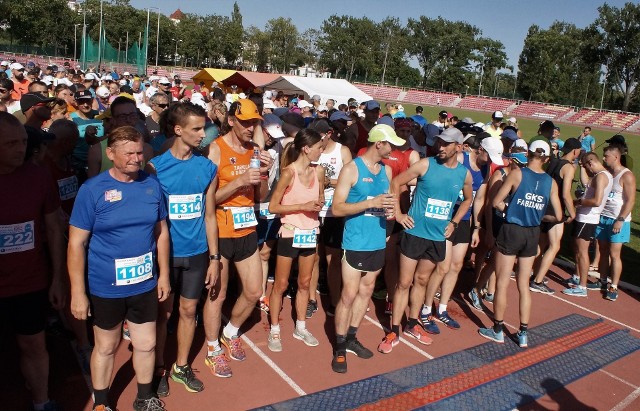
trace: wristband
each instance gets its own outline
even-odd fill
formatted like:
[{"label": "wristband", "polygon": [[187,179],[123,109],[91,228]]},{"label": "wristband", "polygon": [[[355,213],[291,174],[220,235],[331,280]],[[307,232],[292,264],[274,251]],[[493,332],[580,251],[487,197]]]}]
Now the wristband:
[{"label": "wristband", "polygon": [[454,227],[456,230],[458,227],[458,223],[454,222],[456,221],[450,220],[450,222]]},{"label": "wristband", "polygon": [[265,181],[268,180],[269,176],[268,174],[266,175],[260,175],[260,179]]},{"label": "wristband", "polygon": [[216,260],[216,261],[221,259],[221,255],[219,253],[217,254],[213,254],[209,256],[210,261]]}]

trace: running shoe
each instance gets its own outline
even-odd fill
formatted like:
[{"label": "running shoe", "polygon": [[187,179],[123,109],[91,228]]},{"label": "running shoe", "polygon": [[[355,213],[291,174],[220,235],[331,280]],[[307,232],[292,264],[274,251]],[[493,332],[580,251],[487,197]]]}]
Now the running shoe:
[{"label": "running shoe", "polygon": [[543,283],[539,283],[539,284],[532,280],[531,280],[529,284],[529,287],[530,291],[545,294],[552,295],[556,292],[555,291]]},{"label": "running shoe", "polygon": [[405,327],[404,332],[405,334],[413,337],[417,340],[422,344],[426,345],[430,345],[432,343],[432,339],[429,337],[424,329],[420,324],[416,324],[411,328]]},{"label": "running shoe", "polygon": [[612,301],[616,301],[618,297],[618,292],[617,288],[609,287],[605,294],[605,299]]},{"label": "running shoe", "polygon": [[258,303],[258,305],[259,309],[268,314],[269,312],[269,301],[268,297],[264,296],[262,297],[261,297]]},{"label": "running shoe", "polygon": [[373,357],[373,352],[362,345],[357,338],[356,339],[348,340],[346,343],[346,351],[355,355],[360,358],[364,359],[368,359]]},{"label": "running shoe", "polygon": [[518,345],[522,348],[524,348],[528,347],[528,335],[527,331],[519,331],[517,334],[518,341]]},{"label": "running shoe", "polygon": [[393,309],[393,303],[388,301],[385,304],[385,314],[388,315],[392,315]]},{"label": "running shoe", "polygon": [[575,287],[573,288],[567,288],[563,290],[562,291],[563,294],[571,296],[582,297],[587,297],[587,288]]},{"label": "running shoe", "polygon": [[273,352],[281,352],[282,350],[282,344],[281,340],[280,335],[279,333],[274,333],[270,332],[268,338],[268,348]]},{"label": "running shoe", "polygon": [[329,317],[334,317],[335,315],[335,311],[336,307],[333,306],[329,306],[325,312],[326,316]]},{"label": "running shoe", "polygon": [[307,319],[312,318],[313,314],[318,311],[317,301],[313,300],[310,300],[307,305],[306,313],[306,317]]},{"label": "running shoe", "polygon": [[469,299],[473,308],[479,311],[484,311],[478,295],[474,287],[472,289],[468,294]]},{"label": "running shoe", "polygon": [[571,275],[573,276],[567,280],[567,283],[569,287],[575,287],[579,286],[580,282],[580,280],[579,276],[575,275]]},{"label": "running shoe", "polygon": [[483,300],[484,301],[493,304],[494,299],[495,295],[490,293],[484,293],[482,298]]},{"label": "running shoe", "polygon": [[598,290],[604,292],[608,291],[607,290],[607,283],[603,283],[600,279],[596,281],[591,283],[587,283],[587,290],[594,291],[594,290]]},{"label": "running shoe", "polygon": [[497,333],[494,331],[492,327],[488,328],[482,328],[478,329],[478,333],[483,337],[498,343],[504,343],[504,335],[503,331],[501,331]]},{"label": "running shoe", "polygon": [[228,378],[232,376],[232,372],[229,365],[229,361],[227,357],[224,353],[222,349],[220,349],[211,356],[207,356],[205,359],[205,364],[215,376],[223,378]]},{"label": "running shoe", "polygon": [[222,332],[220,336],[220,342],[227,348],[230,357],[234,360],[239,361],[243,361],[247,358],[244,350],[242,346],[241,340],[238,335],[231,338],[227,338]]},{"label": "running shoe", "polygon": [[459,329],[460,327],[459,323],[453,319],[448,315],[447,311],[445,311],[437,315],[436,319],[440,322],[442,323],[446,326],[452,329]]},{"label": "running shoe", "polygon": [[347,368],[346,353],[345,351],[336,351],[332,360],[332,370],[337,373],[345,373],[347,372]]},{"label": "running shoe", "polygon": [[377,350],[381,353],[386,354],[390,353],[395,346],[399,344],[400,341],[398,336],[394,332],[390,332],[390,333],[386,335],[382,341],[378,346]]},{"label": "running shoe", "polygon": [[113,409],[109,407],[102,404],[100,405],[98,405],[93,408],[93,411],[113,411]]},{"label": "running shoe", "polygon": [[136,398],[133,403],[133,407],[134,411],[165,411],[164,403],[156,397],[154,397],[145,400]]},{"label": "running shoe", "polygon": [[319,345],[318,341],[306,328],[301,330],[295,328],[293,333],[293,337],[304,342],[307,346],[314,347]]},{"label": "running shoe", "polygon": [[420,318],[423,327],[425,331],[431,334],[439,334],[440,332],[439,328],[435,322],[436,318],[432,315],[425,316],[421,313]]},{"label": "running shoe", "polygon": [[122,337],[124,340],[131,341],[130,334],[126,320],[124,323],[123,321],[122,333]]},{"label": "running shoe", "polygon": [[168,376],[166,371],[164,368],[158,367],[156,372],[154,376],[154,379],[157,384],[156,393],[159,397],[166,397],[169,395],[170,391],[168,380]]},{"label": "running shoe", "polygon": [[174,362],[171,372],[171,378],[176,382],[180,383],[184,385],[186,390],[193,393],[197,392],[201,392],[204,388],[204,384],[200,380],[196,378],[192,368],[189,364],[179,367]]}]

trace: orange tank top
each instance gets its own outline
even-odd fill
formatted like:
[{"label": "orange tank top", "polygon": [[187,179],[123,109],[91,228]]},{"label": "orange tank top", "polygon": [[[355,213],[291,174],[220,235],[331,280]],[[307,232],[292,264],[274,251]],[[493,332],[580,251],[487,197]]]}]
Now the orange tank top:
[{"label": "orange tank top", "polygon": [[[294,173],[293,180],[291,186],[286,189],[281,201],[281,205],[288,205],[303,204],[311,201],[318,200],[319,196],[318,180],[314,172],[310,186],[304,185],[301,180],[295,167],[291,166]],[[283,238],[293,238],[295,228],[307,230],[319,227],[318,212],[295,212],[297,213],[283,214],[281,217],[282,226],[280,230],[280,236]]]},{"label": "orange tank top", "polygon": [[[228,198],[217,205],[216,215],[219,233],[219,238],[240,238],[255,232],[255,225],[237,229],[234,225],[234,213],[238,213],[239,208],[246,207],[250,207],[253,214],[254,196],[254,186],[247,186],[237,191]],[[220,153],[220,163],[218,166],[219,189],[225,186],[246,172],[249,168],[250,160],[253,154],[253,150],[248,150],[244,153],[238,153],[229,146],[222,137],[212,141],[219,147]],[[251,219],[244,213],[241,221],[248,221]],[[235,219],[238,220],[238,214]],[[255,213],[253,216],[255,220]]]}]

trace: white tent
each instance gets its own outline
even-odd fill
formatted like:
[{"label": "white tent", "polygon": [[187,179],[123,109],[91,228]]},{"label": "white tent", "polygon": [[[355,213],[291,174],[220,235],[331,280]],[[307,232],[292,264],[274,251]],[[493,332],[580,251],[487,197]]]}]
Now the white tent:
[{"label": "white tent", "polygon": [[320,95],[323,103],[328,99],[335,99],[337,108],[338,104],[347,103],[348,99],[353,98],[360,102],[372,100],[373,98],[359,89],[354,85],[343,79],[335,79],[304,77],[285,75],[263,86],[266,89],[272,89],[285,92],[285,94],[292,94],[296,93],[304,95],[304,99],[309,100],[314,95]]}]

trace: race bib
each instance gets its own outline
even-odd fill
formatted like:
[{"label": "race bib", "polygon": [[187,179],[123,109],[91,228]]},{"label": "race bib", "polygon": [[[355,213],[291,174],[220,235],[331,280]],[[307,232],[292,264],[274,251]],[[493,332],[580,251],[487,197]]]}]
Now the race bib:
[{"label": "race bib", "polygon": [[60,200],[65,201],[63,200],[68,200],[76,197],[78,190],[78,180],[75,175],[63,179],[57,180],[59,191]]},{"label": "race bib", "polygon": [[34,228],[34,221],[30,221],[24,223],[8,225],[0,225],[0,254],[6,254],[26,251],[34,249],[34,241],[35,237]]},{"label": "race bib", "polygon": [[[385,214],[385,209],[383,208],[369,208],[365,210],[364,214],[365,216],[374,217],[383,217],[387,214]],[[372,196],[367,196],[367,200],[375,198]]]},{"label": "race bib", "polygon": [[293,243],[292,248],[316,248],[316,230],[314,229],[305,230],[303,229],[295,228],[294,231]]},{"label": "race bib", "polygon": [[322,208],[319,214],[320,217],[332,216],[331,209],[332,203],[335,190],[334,188],[328,188],[324,190],[324,195],[325,203]]},{"label": "race bib", "polygon": [[268,220],[272,220],[276,218],[278,216],[275,214],[273,214],[269,212],[269,203],[261,203],[257,206],[259,214],[259,218]]},{"label": "race bib", "polygon": [[116,286],[129,285],[139,283],[153,277],[153,263],[152,252],[136,257],[120,259],[115,259],[116,279]]},{"label": "race bib", "polygon": [[440,200],[429,198],[427,204],[425,215],[426,217],[435,219],[444,220],[448,220],[452,204],[452,202]]},{"label": "race bib", "polygon": [[232,214],[234,229],[240,229],[254,226],[258,225],[253,207],[234,207],[230,209]]},{"label": "race bib", "polygon": [[169,195],[169,218],[172,220],[182,220],[198,218],[202,216],[203,201],[203,194],[191,194],[189,195]]}]

